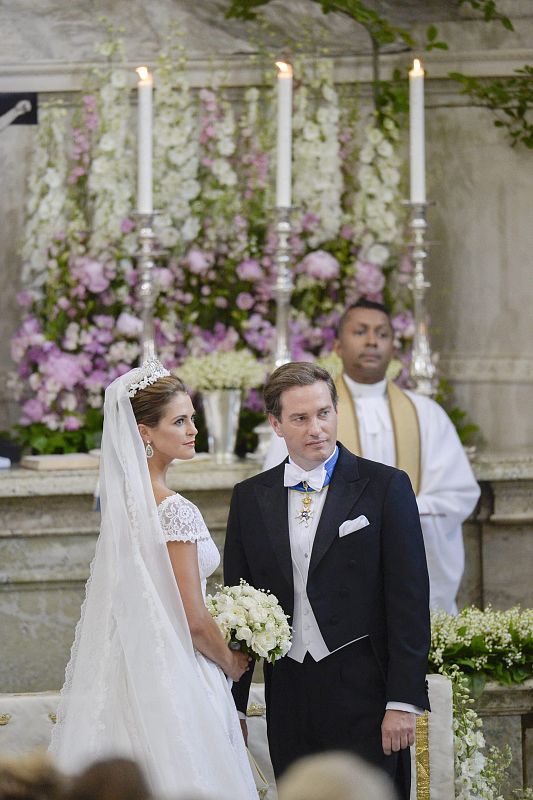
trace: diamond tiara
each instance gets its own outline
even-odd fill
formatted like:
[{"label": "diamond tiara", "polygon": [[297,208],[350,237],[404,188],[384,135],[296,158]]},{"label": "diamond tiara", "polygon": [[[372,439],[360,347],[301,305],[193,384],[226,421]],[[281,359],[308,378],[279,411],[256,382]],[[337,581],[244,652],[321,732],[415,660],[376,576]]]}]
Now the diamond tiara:
[{"label": "diamond tiara", "polygon": [[144,362],[140,367],[132,371],[131,377],[127,387],[127,391],[129,398],[134,397],[140,391],[144,389],[149,385],[153,384],[163,377],[169,376],[171,374],[157,359],[153,359]]}]

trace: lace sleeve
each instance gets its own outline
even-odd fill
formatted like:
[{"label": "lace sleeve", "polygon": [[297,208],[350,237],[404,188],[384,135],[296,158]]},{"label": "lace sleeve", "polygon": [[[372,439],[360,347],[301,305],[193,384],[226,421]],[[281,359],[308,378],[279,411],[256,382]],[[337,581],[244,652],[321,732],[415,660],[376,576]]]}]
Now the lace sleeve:
[{"label": "lace sleeve", "polygon": [[210,538],[206,525],[200,512],[196,506],[178,494],[167,497],[159,506],[159,516],[164,537],[166,541],[199,542]]}]

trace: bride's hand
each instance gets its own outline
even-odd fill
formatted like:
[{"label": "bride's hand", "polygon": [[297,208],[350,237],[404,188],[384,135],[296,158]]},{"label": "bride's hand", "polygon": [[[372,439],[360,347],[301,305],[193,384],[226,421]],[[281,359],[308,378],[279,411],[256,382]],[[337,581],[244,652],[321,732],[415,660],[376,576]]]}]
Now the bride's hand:
[{"label": "bride's hand", "polygon": [[227,672],[228,676],[233,679],[236,683],[248,669],[250,665],[251,658],[248,654],[238,651],[231,650],[231,659],[228,672]]}]

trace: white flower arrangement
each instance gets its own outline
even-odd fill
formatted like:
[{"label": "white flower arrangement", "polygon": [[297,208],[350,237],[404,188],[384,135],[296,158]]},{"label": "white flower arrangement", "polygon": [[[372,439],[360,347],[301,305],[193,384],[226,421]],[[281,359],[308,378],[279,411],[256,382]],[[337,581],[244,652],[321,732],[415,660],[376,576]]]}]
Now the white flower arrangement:
[{"label": "white flower arrangement", "polygon": [[468,677],[477,695],[483,688],[486,678],[493,678],[506,684],[519,683],[532,675],[533,650],[533,609],[521,609],[517,606],[504,611],[493,610],[490,606],[484,610],[473,607],[464,608],[458,616],[451,616],[443,612],[433,612],[432,617],[432,644],[429,661],[435,671],[449,664],[457,664]]},{"label": "white flower arrangement", "polygon": [[175,372],[188,386],[199,391],[206,391],[222,389],[250,389],[259,386],[264,382],[266,375],[266,368],[264,364],[258,361],[249,350],[244,349],[235,351],[214,351],[206,355],[194,356],[189,356]]},{"label": "white flower arrangement", "polygon": [[28,180],[29,194],[26,204],[26,221],[21,253],[23,262],[22,275],[22,282],[25,287],[39,290],[47,278],[48,251],[54,235],[64,231],[66,224],[66,203],[67,199],[64,187],[68,171],[66,140],[66,109],[61,106],[44,105],[40,111],[39,121]]},{"label": "white flower arrangement", "polygon": [[[295,133],[294,144],[294,203],[306,214],[313,215],[318,222],[308,243],[313,247],[319,247],[322,243],[332,239],[338,234],[342,219],[341,197],[343,189],[342,169],[339,140],[339,102],[333,79],[333,62],[328,60],[313,62],[314,76],[308,74],[311,92],[303,85],[295,95],[295,110],[293,125]],[[311,68],[302,62],[300,69],[309,73]],[[317,104],[309,95],[315,94],[321,101]]]},{"label": "white flower arrangement", "polygon": [[158,120],[156,136],[154,140],[154,196],[156,208],[164,212],[155,218],[154,226],[158,240],[165,248],[175,247],[179,242],[186,243],[195,239],[200,229],[200,222],[191,205],[200,193],[200,184],[198,179],[199,161],[197,127],[198,116],[191,92],[181,45],[172,47],[172,57],[162,54],[157,63],[154,76],[156,85],[154,117]]},{"label": "white flower arrangement", "polygon": [[390,119],[386,119],[383,132],[371,122],[364,128],[364,141],[360,153],[360,165],[358,171],[359,187],[354,199],[353,216],[355,220],[354,230],[357,236],[362,237],[364,245],[360,258],[383,266],[389,258],[389,249],[386,245],[400,241],[402,221],[398,213],[401,208],[401,167],[402,161],[397,151],[399,147],[399,133],[395,123]]},{"label": "white flower arrangement", "polygon": [[287,618],[275,595],[263,590],[256,589],[241,579],[239,586],[221,586],[214,596],[208,595],[206,599],[207,608],[220,629],[227,643],[239,646],[242,651],[248,653],[256,660],[263,658],[267,659],[272,663],[286,655],[291,645],[291,630]]},{"label": "white flower arrangement", "polygon": [[[134,204],[133,193],[135,160],[133,156],[131,132],[131,110],[127,88],[129,77],[124,67],[115,65],[112,60],[119,56],[123,61],[123,43],[119,40],[113,47],[109,57],[111,61],[107,79],[101,86],[98,92],[98,108],[101,124],[94,143],[94,149],[88,179],[89,194],[92,202],[92,213],[90,243],[89,249],[94,253],[106,252],[110,243],[117,239],[121,223],[130,214]],[[100,55],[107,55],[109,45],[96,47]],[[131,235],[129,245],[132,252],[136,247],[135,237]]]},{"label": "white flower arrangement", "polygon": [[[533,609],[512,608],[505,611],[496,611],[489,607],[483,610],[468,606],[455,617],[442,612],[432,612],[432,641],[429,659],[430,670],[447,675],[452,680],[454,713],[453,718],[455,765],[455,800],[503,800],[499,790],[511,761],[511,752],[508,745],[500,749],[492,746],[486,753],[482,721],[472,706],[475,698],[482,690],[488,676],[508,685],[520,682],[531,676],[533,659]],[[513,791],[514,799],[533,797],[531,789]]]}]

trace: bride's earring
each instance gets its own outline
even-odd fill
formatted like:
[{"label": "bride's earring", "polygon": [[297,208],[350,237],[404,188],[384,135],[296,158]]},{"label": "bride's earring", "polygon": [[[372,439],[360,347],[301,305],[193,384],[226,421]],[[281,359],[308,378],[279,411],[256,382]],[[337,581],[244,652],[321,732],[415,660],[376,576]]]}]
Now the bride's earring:
[{"label": "bride's earring", "polygon": [[145,446],[145,451],[147,459],[153,458],[154,452],[153,448],[150,442],[147,442]]}]

